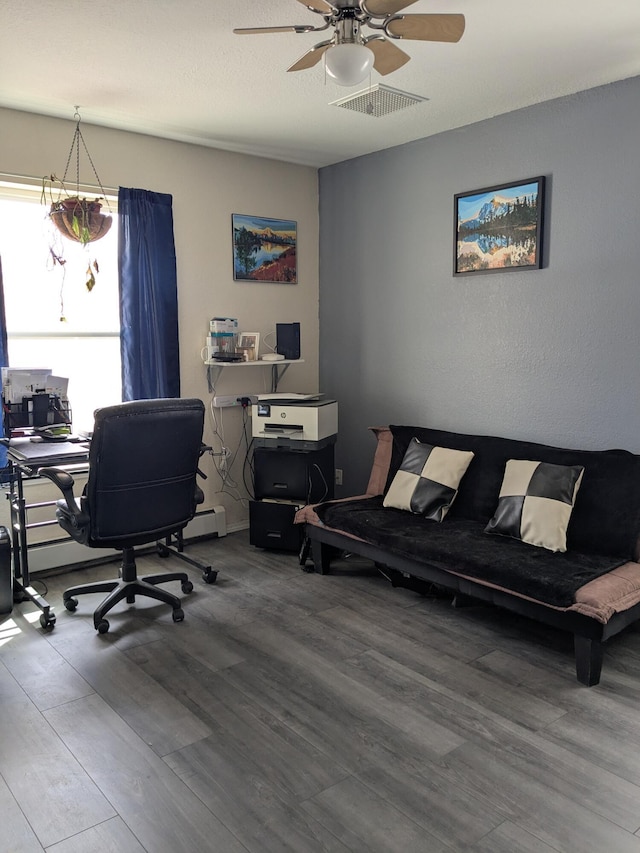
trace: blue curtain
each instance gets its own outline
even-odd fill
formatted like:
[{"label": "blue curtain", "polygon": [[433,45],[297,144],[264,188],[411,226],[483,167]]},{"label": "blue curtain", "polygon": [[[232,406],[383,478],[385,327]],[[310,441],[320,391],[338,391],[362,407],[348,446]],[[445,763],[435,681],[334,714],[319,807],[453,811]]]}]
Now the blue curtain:
[{"label": "blue curtain", "polygon": [[176,261],[173,228],[172,195],[137,189],[119,187],[119,236],[118,261],[120,297],[122,377],[123,401],[180,396]]},{"label": "blue curtain", "polygon": [[[5,309],[1,257],[0,260],[0,367],[8,366],[8,354],[7,333]],[[5,469],[8,463],[6,448],[0,444],[0,470]],[[4,417],[0,417],[0,437],[4,437]]]}]

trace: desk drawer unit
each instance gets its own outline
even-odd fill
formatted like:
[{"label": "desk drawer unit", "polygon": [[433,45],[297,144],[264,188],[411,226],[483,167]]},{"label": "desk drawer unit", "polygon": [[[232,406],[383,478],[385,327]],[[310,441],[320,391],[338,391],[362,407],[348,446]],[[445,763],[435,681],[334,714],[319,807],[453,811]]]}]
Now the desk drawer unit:
[{"label": "desk drawer unit", "polygon": [[264,500],[250,501],[250,544],[256,547],[267,549],[276,549],[286,551],[299,551],[302,543],[303,525],[294,525],[293,521],[296,512],[301,504]]}]

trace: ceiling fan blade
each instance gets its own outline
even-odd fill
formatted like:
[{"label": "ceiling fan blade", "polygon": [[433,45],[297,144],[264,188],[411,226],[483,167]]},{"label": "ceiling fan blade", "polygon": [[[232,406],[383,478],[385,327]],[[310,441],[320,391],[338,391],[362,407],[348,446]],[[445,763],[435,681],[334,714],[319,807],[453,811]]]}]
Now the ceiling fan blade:
[{"label": "ceiling fan blade", "polygon": [[383,76],[397,70],[409,61],[411,57],[393,43],[379,36],[374,36],[366,40],[365,44],[374,54],[374,68],[379,74]]},{"label": "ceiling fan blade", "polygon": [[339,12],[336,6],[326,0],[297,0],[303,5],[311,11],[324,15],[330,15]]},{"label": "ceiling fan blade", "polygon": [[317,29],[310,25],[290,25],[288,26],[260,27],[250,28],[234,28],[233,32],[236,34],[256,34],[275,33],[286,32],[305,33],[313,31]]},{"label": "ceiling fan blade", "polygon": [[334,43],[330,40],[316,45],[308,51],[297,61],[287,69],[287,72],[305,70],[310,68],[318,63],[327,49]]},{"label": "ceiling fan blade", "polygon": [[464,33],[465,21],[464,14],[411,14],[393,19],[386,24],[385,31],[391,37],[406,39],[442,42],[458,42]]},{"label": "ceiling fan blade", "polygon": [[[385,17],[397,14],[401,10],[407,8],[418,0],[366,0],[365,4],[366,12],[375,17]],[[304,0],[299,1],[304,3]]]}]

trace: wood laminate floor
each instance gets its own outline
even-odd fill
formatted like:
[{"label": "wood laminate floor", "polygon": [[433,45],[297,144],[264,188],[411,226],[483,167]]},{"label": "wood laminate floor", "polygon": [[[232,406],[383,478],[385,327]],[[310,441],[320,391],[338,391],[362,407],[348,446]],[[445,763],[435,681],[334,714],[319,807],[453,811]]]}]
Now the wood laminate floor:
[{"label": "wood laminate floor", "polygon": [[[144,598],[111,612],[109,634],[97,635],[90,614],[102,596],[84,596],[73,615],[62,608],[61,593],[68,585],[115,576],[115,563],[46,578],[48,601],[56,607],[57,625],[49,635],[42,632],[34,605],[20,604],[0,624],[0,853],[267,853],[348,853],[553,853],[640,853],[640,629],[633,627],[609,642],[600,686],[586,689],[575,680],[571,637],[487,606],[453,609],[449,600],[392,588],[367,562],[344,558],[330,577],[301,572],[296,556],[252,549],[246,532],[191,545],[188,553],[210,559],[219,572],[217,584],[205,585],[196,569],[187,568],[196,588],[184,600],[185,622],[173,624],[169,608]],[[138,561],[140,574],[185,568],[151,555]]]}]

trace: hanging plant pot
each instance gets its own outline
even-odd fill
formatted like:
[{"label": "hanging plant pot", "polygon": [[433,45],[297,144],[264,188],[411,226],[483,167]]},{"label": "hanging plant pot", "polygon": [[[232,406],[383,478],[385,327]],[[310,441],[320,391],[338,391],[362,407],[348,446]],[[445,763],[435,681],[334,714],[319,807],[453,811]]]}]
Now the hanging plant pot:
[{"label": "hanging plant pot", "polygon": [[[108,233],[112,224],[111,207],[80,129],[80,116],[76,105],[75,119],[76,125],[63,177],[60,179],[54,174],[42,178],[42,203],[47,211],[46,216],[52,224],[48,263],[52,270],[57,270],[61,277],[60,284],[60,319],[63,323],[66,319],[64,309],[64,286],[66,271],[66,265],[64,241],[60,237],[82,245],[88,255],[87,245],[100,239]],[[80,197],[80,165],[81,145],[87,157],[102,195],[92,200]],[[95,285],[99,267],[96,259],[88,257],[85,284],[87,291],[91,292]],[[71,193],[66,183],[68,170],[75,150],[76,172],[75,193]],[[103,215],[101,202],[105,202],[109,213]],[[54,199],[54,186],[57,190]]]},{"label": "hanging plant pot", "polygon": [[54,202],[51,206],[49,215],[59,232],[66,238],[84,245],[99,240],[108,233],[112,224],[112,215],[101,213],[101,204],[98,198],[92,201],[74,196]]}]

